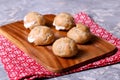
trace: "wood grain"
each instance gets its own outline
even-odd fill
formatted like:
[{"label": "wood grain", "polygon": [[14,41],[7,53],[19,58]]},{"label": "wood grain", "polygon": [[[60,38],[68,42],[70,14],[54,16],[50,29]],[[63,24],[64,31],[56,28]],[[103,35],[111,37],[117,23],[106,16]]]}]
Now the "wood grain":
[{"label": "wood grain", "polygon": [[[79,51],[79,52],[75,57],[71,58],[61,58],[57,56],[54,55],[51,48],[52,44],[51,45],[43,46],[35,46],[34,44],[30,44],[27,40],[28,33],[30,32],[29,30],[24,28],[23,23],[23,21],[20,21],[16,22],[2,26],[1,28],[0,26],[0,34],[4,35],[7,38],[13,43],[26,53],[28,55],[32,58],[36,60],[39,63],[43,65],[45,68],[54,72],[59,72],[68,71],[68,70],[76,68],[84,65],[94,61],[98,60],[107,56],[109,56],[113,54],[117,51],[117,48],[113,45],[102,39],[96,36],[94,36],[91,40],[91,41],[84,45],[79,45],[78,43]],[[52,25],[53,20],[55,16],[56,15],[48,14],[48,15],[44,15],[47,21],[47,22],[46,26],[47,24],[50,28],[51,26],[52,31],[54,31],[56,39],[66,36],[66,31],[59,31],[55,30],[53,26]]]}]

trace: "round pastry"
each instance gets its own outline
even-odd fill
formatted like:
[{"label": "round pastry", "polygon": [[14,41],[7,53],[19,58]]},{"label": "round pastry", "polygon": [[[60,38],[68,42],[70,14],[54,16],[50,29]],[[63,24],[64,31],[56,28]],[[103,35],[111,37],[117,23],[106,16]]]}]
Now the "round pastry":
[{"label": "round pastry", "polygon": [[67,37],[63,37],[61,38],[60,38],[53,43],[52,48],[53,51],[55,55],[62,57],[71,57],[76,55],[78,51],[78,49],[77,45],[74,40],[71,39]]},{"label": "round pastry", "polygon": [[47,45],[53,43],[54,39],[54,34],[49,27],[45,26],[36,26],[36,27],[32,29],[28,36],[28,40],[30,43],[34,43],[36,45]]},{"label": "round pastry", "polygon": [[77,27],[81,30],[86,32],[90,32],[90,31],[89,27],[86,26],[80,23],[77,23],[76,26]]},{"label": "round pastry", "polygon": [[61,13],[55,16],[57,17],[54,18],[53,25],[55,26],[56,30],[68,30],[75,25],[74,20],[74,19],[71,14],[67,13]]},{"label": "round pastry", "polygon": [[24,27],[27,28],[32,29],[36,26],[45,25],[45,20],[43,16],[43,15],[40,14],[36,12],[29,12],[24,18]]},{"label": "round pastry", "polygon": [[68,37],[74,40],[76,43],[83,44],[89,41],[91,37],[91,33],[88,27],[85,26],[81,24],[77,24],[77,25],[78,26],[74,27],[67,32],[67,37]]}]

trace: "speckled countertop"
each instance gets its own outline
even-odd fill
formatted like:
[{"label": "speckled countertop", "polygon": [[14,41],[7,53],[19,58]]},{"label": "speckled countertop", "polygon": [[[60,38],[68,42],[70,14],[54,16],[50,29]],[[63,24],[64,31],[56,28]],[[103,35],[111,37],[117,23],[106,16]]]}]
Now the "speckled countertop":
[{"label": "speckled countertop", "polygon": [[[89,16],[90,14],[91,18],[93,18],[95,22],[96,22],[101,26],[105,28],[106,30],[110,32],[117,37],[120,38],[120,0],[0,0],[0,25],[4,25],[5,24],[23,19],[23,18],[25,15],[27,13],[31,11],[35,11],[39,12],[43,14],[46,14],[51,13],[56,14],[60,12],[68,12],[74,15],[75,14],[82,11],[86,12]],[[67,75],[54,78],[48,79],[51,80],[120,80],[120,65],[119,63],[113,65],[99,68],[87,70],[85,71],[79,72],[72,74]],[[8,79],[7,74],[3,67],[2,63],[0,61],[0,80],[9,80],[9,77]]]}]

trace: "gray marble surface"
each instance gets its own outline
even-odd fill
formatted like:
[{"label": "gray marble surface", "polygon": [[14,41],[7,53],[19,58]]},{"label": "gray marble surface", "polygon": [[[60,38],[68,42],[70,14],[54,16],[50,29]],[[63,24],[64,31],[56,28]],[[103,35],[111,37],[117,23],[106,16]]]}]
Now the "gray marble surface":
[{"label": "gray marble surface", "polygon": [[[107,30],[113,34],[117,37],[120,38],[120,0],[0,0],[0,25],[4,25],[5,24],[23,19],[23,18],[25,15],[27,13],[31,11],[35,11],[39,12],[43,14],[53,13],[56,14],[60,12],[68,12],[74,15],[75,14],[82,11],[86,12],[89,15],[100,25]],[[48,79],[51,80],[120,80],[120,65],[119,63],[113,65],[99,68],[88,70],[67,75],[54,78]],[[6,72],[3,67],[2,63],[0,61],[0,80],[9,80],[9,79]]]}]

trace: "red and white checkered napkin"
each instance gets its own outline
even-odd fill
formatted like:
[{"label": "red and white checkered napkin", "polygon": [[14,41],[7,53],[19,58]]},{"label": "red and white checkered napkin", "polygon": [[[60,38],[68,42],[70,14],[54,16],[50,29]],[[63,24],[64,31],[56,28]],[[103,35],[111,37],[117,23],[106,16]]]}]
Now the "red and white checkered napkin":
[{"label": "red and white checkered napkin", "polygon": [[48,78],[62,75],[71,73],[76,72],[83,70],[85,70],[91,68],[103,66],[115,63],[120,62],[120,39],[119,39],[115,37],[104,29],[102,28],[98,25],[92,20],[91,19],[88,15],[82,12],[77,14],[73,17],[75,17],[75,21],[76,23],[80,22],[90,27],[91,31],[98,36],[99,36],[105,39],[111,43],[117,46],[118,50],[117,53],[109,57],[107,57],[104,59],[102,59],[98,61],[91,63],[89,63],[89,64],[78,68],[70,71],[69,72],[61,73],[55,73],[51,72],[46,69],[41,65],[37,63],[36,62],[36,61],[32,59],[28,56],[22,51],[13,44],[11,42],[1,35],[0,36],[0,58],[3,64],[6,71],[7,71],[8,75],[11,80],[16,80],[21,79],[32,80],[36,78]]}]

